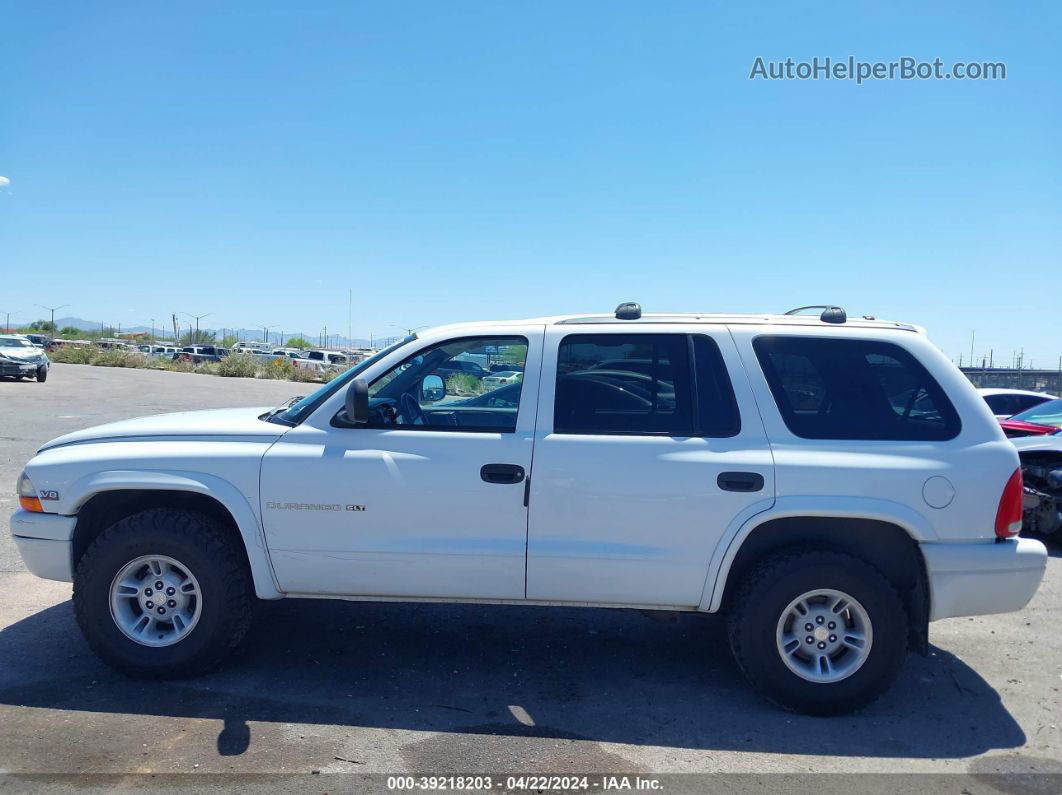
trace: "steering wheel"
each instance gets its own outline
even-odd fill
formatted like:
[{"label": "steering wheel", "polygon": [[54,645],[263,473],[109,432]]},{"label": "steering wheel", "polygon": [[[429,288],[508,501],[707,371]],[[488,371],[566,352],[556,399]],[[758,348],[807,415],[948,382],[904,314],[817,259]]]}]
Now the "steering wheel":
[{"label": "steering wheel", "polygon": [[419,404],[415,398],[407,392],[400,397],[400,413],[406,425],[426,425],[426,417]]}]

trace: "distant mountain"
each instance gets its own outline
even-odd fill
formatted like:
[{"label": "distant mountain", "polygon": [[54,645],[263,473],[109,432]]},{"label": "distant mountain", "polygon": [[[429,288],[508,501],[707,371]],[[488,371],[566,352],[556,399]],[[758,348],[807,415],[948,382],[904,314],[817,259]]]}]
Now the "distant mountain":
[{"label": "distant mountain", "polygon": [[[59,329],[69,326],[85,331],[98,331],[101,327],[101,323],[74,317],[56,318],[56,324]],[[207,328],[202,328],[207,331],[212,331],[218,334],[235,334],[241,340],[262,341],[262,329]],[[368,347],[370,343],[368,339],[360,338],[348,339],[344,336],[331,334],[329,339],[333,347]],[[286,341],[294,337],[301,337],[313,344],[317,344],[319,335],[305,332],[285,332],[282,338]],[[121,326],[121,333],[149,333],[153,330],[147,325]],[[160,323],[153,328],[156,334],[162,336],[172,336],[172,327]],[[269,342],[280,345],[280,333],[274,330],[269,330]],[[104,324],[108,329],[112,328],[112,324]]]}]

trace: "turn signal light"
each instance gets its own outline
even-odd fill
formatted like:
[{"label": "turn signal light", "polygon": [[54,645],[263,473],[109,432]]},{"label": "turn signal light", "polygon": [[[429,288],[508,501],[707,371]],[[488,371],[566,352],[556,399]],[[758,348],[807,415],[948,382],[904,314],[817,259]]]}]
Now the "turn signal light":
[{"label": "turn signal light", "polygon": [[22,510],[34,512],[44,512],[39,498],[35,497],[29,497],[19,496],[19,503],[22,509]]}]

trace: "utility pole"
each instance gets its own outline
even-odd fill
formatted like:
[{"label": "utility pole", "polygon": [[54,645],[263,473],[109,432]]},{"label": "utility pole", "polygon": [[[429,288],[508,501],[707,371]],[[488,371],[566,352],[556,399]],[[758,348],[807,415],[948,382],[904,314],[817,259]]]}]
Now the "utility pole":
[{"label": "utility pole", "polygon": [[154,343],[154,329],[155,319],[151,317],[151,329],[149,337],[149,343]]},{"label": "utility pole", "polygon": [[199,333],[199,322],[201,318],[207,317],[212,315],[212,313],[208,313],[201,315],[195,315],[191,313],[186,312],[182,312],[184,315],[195,318],[196,323],[195,328],[195,342],[198,343],[200,342]]},{"label": "utility pole", "polygon": [[974,361],[974,349],[976,334],[976,329],[974,329],[971,334],[970,355],[969,361],[972,368]]},{"label": "utility pole", "polygon": [[263,335],[262,339],[267,345],[269,341],[268,334],[269,330],[276,327],[275,325],[269,325],[271,326],[262,325]]},{"label": "utility pole", "polygon": [[6,313],[5,311],[6,319],[4,330],[6,332],[11,331],[10,322],[10,317],[13,315],[17,315],[17,312],[11,312],[7,311]]},{"label": "utility pole", "polygon": [[348,338],[347,336],[348,345],[352,346],[352,324],[351,320],[352,316],[352,289],[348,288]]},{"label": "utility pole", "polygon": [[55,311],[67,307],[71,305],[63,305],[55,307],[49,307],[42,305],[36,305],[51,312],[51,324],[53,331],[55,327],[54,319]]}]

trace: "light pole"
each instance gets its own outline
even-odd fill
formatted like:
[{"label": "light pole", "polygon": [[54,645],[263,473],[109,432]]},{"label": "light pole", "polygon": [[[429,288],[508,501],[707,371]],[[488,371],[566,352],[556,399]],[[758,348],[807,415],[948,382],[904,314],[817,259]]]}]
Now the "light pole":
[{"label": "light pole", "polygon": [[71,306],[69,305],[63,305],[55,307],[49,307],[42,305],[37,304],[38,307],[48,310],[51,314],[51,324],[53,333],[55,329],[54,316],[56,310]]},{"label": "light pole", "polygon": [[10,324],[10,316],[19,314],[17,312],[5,311],[6,319],[4,329],[5,333],[11,331]]},{"label": "light pole", "polygon": [[191,313],[185,312],[181,313],[185,315],[194,318],[196,322],[195,330],[195,334],[194,343],[200,343],[199,332],[199,322],[201,318],[207,317],[212,315],[212,313],[208,313],[201,315],[196,315]]},{"label": "light pole", "polygon": [[149,343],[153,344],[154,340],[154,327],[155,319],[151,317],[151,329],[149,339]]},{"label": "light pole", "polygon": [[276,327],[276,325],[272,325],[268,326],[264,325],[262,326],[263,334],[263,342],[268,343],[268,334],[269,330]]}]

